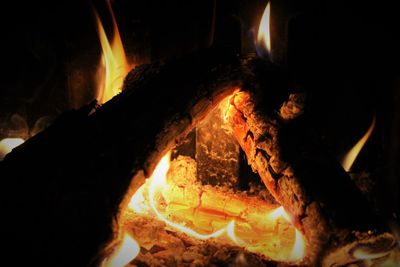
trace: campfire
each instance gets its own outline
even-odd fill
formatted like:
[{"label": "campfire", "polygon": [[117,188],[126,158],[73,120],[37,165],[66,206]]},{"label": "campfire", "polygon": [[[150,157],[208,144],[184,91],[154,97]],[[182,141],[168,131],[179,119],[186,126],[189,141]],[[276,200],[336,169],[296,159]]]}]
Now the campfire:
[{"label": "campfire", "polygon": [[[350,169],[377,126],[377,116],[372,117],[370,127],[344,156],[341,163],[329,153],[315,130],[307,92],[295,83],[288,68],[277,59],[271,38],[271,2],[266,5],[258,23],[254,52],[239,54],[226,48],[210,47],[188,54],[143,64],[128,62],[111,3],[107,1],[107,8],[112,22],[113,36],[108,38],[98,12],[94,13],[102,54],[96,74],[95,101],[60,116],[46,129],[27,140],[8,138],[0,142],[0,147],[7,155],[0,166],[10,188],[24,180],[20,195],[29,196],[36,192],[31,205],[38,209],[21,211],[15,208],[25,202],[5,195],[6,211],[13,220],[6,223],[5,229],[23,229],[32,218],[34,227],[28,241],[23,237],[13,238],[14,233],[4,234],[12,246],[24,241],[30,246],[36,259],[46,258],[51,266],[99,266],[103,267],[136,266],[396,266],[399,262],[398,236],[372,207],[364,189],[355,181]],[[22,179],[26,174],[21,165],[41,175],[36,179]],[[61,240],[58,249],[54,249],[54,240]]]}]

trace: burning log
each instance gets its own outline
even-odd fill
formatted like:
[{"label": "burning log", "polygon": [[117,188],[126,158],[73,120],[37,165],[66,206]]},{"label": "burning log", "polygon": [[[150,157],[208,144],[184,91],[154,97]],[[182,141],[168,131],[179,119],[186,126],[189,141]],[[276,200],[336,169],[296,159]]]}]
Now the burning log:
[{"label": "burning log", "polygon": [[246,84],[242,91],[231,97],[229,107],[225,115],[231,126],[232,131],[248,158],[248,162],[260,176],[266,186],[278,202],[282,204],[293,217],[294,223],[301,229],[307,240],[307,255],[303,262],[307,265],[318,266],[342,266],[353,263],[360,263],[384,256],[389,254],[395,243],[393,236],[384,228],[382,223],[372,212],[367,202],[339,164],[322,149],[317,137],[313,135],[311,124],[307,119],[304,97],[302,94],[291,94],[286,101],[281,101],[281,107],[268,104],[270,86],[266,91],[256,90],[260,83],[256,80]]},{"label": "burning log", "polygon": [[[209,242],[216,245],[216,238],[229,247],[245,245],[247,252],[242,248],[237,250],[248,256],[250,251],[267,257],[259,257],[260,263],[255,266],[264,266],[263,262],[275,265],[271,258],[282,261],[286,261],[291,257],[293,244],[297,238],[296,230],[287,219],[281,208],[275,203],[269,203],[255,196],[249,196],[244,192],[239,194],[228,188],[203,185],[196,179],[196,163],[191,157],[179,157],[172,161],[165,180],[161,181],[158,177],[152,177],[136,191],[130,202],[128,211],[124,213],[121,222],[124,232],[130,233],[144,249],[134,261],[145,261],[149,265],[149,260],[153,258],[157,259],[166,257],[173,261],[183,261],[177,255],[201,251],[203,246]],[[198,253],[197,262],[202,266],[209,266],[204,261],[213,260],[208,253]],[[151,192],[157,183],[156,193],[152,196]],[[191,243],[189,249],[184,243]],[[238,264],[235,266],[242,266],[247,264]],[[159,256],[158,251],[162,251]]]},{"label": "burning log", "polygon": [[[30,139],[7,156],[0,166],[0,172],[3,182],[1,195],[4,211],[11,219],[3,222],[2,235],[7,244],[4,259],[19,259],[20,255],[12,249],[23,245],[30,248],[24,254],[32,261],[40,261],[43,266],[87,266],[104,244],[111,239],[116,231],[116,219],[120,219],[119,211],[128,204],[127,199],[131,182],[140,185],[151,175],[157,164],[166,153],[182,142],[198,123],[226,97],[233,95],[228,117],[238,142],[247,155],[251,166],[257,171],[270,191],[294,218],[307,240],[307,256],[305,264],[318,264],[321,259],[324,266],[340,265],[359,261],[364,253],[383,254],[393,246],[393,238],[380,227],[340,166],[320,149],[302,113],[302,107],[297,103],[299,98],[293,97],[279,110],[288,94],[288,80],[284,73],[261,60],[247,59],[240,60],[236,55],[223,50],[207,50],[182,58],[140,66],[127,75],[123,92],[93,112],[94,104],[64,114],[46,130]],[[261,105],[267,108],[268,112],[260,112]],[[21,231],[29,226],[33,231]],[[261,77],[262,83],[254,83]],[[28,199],[30,207],[26,209]]]},{"label": "burning log", "polygon": [[[143,170],[147,177],[164,153],[182,141],[193,128],[219,101],[233,92],[240,84],[239,61],[236,55],[225,50],[207,50],[185,57],[138,67],[127,76],[123,92],[93,112],[95,102],[78,110],[72,110],[63,114],[48,128],[12,151],[0,164],[0,176],[3,182],[0,194],[3,212],[9,219],[3,220],[1,234],[7,246],[3,251],[3,262],[18,261],[22,255],[31,261],[40,262],[41,266],[87,266],[100,249],[113,237],[113,226],[119,210],[121,201],[127,192],[132,176]],[[21,246],[26,249],[22,254],[20,250]]]}]

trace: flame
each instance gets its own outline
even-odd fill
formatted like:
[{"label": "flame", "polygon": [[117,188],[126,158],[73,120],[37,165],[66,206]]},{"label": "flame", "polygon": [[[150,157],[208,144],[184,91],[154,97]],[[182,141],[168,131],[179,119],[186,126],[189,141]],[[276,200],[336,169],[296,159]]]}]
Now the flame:
[{"label": "flame", "polygon": [[370,126],[367,131],[362,137],[346,154],[343,159],[341,164],[346,171],[349,171],[351,168],[361,150],[369,138],[373,131],[375,127],[376,121],[376,116],[374,115],[373,119]]},{"label": "flame", "polygon": [[123,267],[133,260],[138,254],[139,254],[140,248],[138,244],[133,238],[128,235],[130,234],[125,233],[123,238],[119,246],[113,253],[109,258],[104,259],[101,265],[101,267]]},{"label": "flame", "polygon": [[305,247],[306,245],[304,237],[298,229],[295,229],[296,236],[295,239],[295,243],[292,250],[291,255],[291,260],[294,261],[298,261],[302,259],[305,255]]},{"label": "flame", "polygon": [[10,152],[16,147],[24,143],[24,140],[20,138],[6,138],[0,141],[0,160],[1,160]]},{"label": "flame", "polygon": [[265,9],[259,26],[257,38],[257,46],[256,44],[257,51],[260,56],[267,54],[267,56],[271,57],[271,48],[270,27],[270,3],[269,1]]},{"label": "flame", "polygon": [[[295,229],[295,241],[291,252],[290,259],[292,261],[298,261],[302,259],[305,255],[305,244],[306,246],[305,240],[301,232],[297,229]],[[269,214],[268,215],[269,219],[277,220],[279,217],[284,218],[287,222],[292,223],[293,221],[291,217],[287,211],[285,210],[283,206],[280,206],[273,211]]]},{"label": "flame", "polygon": [[376,253],[370,253],[372,252],[365,250],[367,249],[360,248],[358,249],[356,249],[353,253],[353,255],[356,259],[369,260],[380,258],[381,258],[388,255],[391,251],[380,252]]},{"label": "flame", "polygon": [[113,30],[114,35],[111,44],[109,42],[103,26],[96,11],[95,14],[97,29],[102,49],[101,65],[99,67],[100,72],[99,83],[97,90],[97,94],[96,98],[99,103],[103,103],[111,99],[111,98],[119,93],[122,87],[124,78],[131,68],[128,64],[123,46],[117,24],[110,2],[107,0],[107,5],[112,18]]},{"label": "flame", "polygon": [[[306,254],[306,241],[300,230],[296,229],[293,218],[283,207],[245,194],[237,194],[222,188],[201,184],[196,177],[196,161],[189,157],[176,158],[171,163],[171,150],[160,159],[153,172],[135,192],[130,196],[126,208],[121,211],[119,228],[121,233],[128,232],[133,233],[138,244],[148,250],[157,245],[161,242],[163,247],[168,247],[170,240],[163,237],[170,231],[182,233],[199,240],[216,239],[229,244],[239,246],[251,252],[263,255],[272,260],[288,262],[300,262]],[[222,102],[222,109],[229,107],[231,97],[226,97]],[[225,116],[223,110],[221,115]]]},{"label": "flame", "polygon": [[[169,179],[168,173],[171,165],[170,157],[171,153],[169,151],[160,161],[154,170],[153,174],[145,182],[132,196],[127,208],[139,215],[147,215],[151,214],[161,221],[165,223],[167,227],[175,231],[184,233],[197,239],[204,240],[212,238],[222,238],[235,245],[243,247],[252,252],[259,253],[273,257],[278,260],[295,261],[299,261],[304,257],[305,251],[305,242],[301,232],[294,228],[291,217],[282,206],[268,210],[266,214],[247,214],[248,218],[255,224],[244,222],[241,218],[233,219],[227,215],[231,211],[232,207],[222,204],[220,208],[217,203],[221,203],[221,200],[217,197],[208,201],[214,206],[212,211],[203,201],[206,201],[208,197],[213,197],[214,195],[203,196],[194,210],[187,209],[187,206],[183,208],[172,207],[171,210],[177,212],[182,211],[181,215],[174,216],[171,211],[167,212],[168,205],[186,205],[178,202],[191,202],[191,198],[181,194],[191,193],[197,196],[198,192],[190,191],[180,191],[176,188],[183,185],[174,185]],[[279,241],[279,236],[275,237],[275,241],[271,240],[271,234],[279,228],[286,229],[294,229],[288,231],[294,235],[289,234],[286,241]],[[274,249],[282,243],[286,249],[276,249],[276,254],[271,254],[271,248]],[[173,218],[177,218],[184,219],[179,223],[175,222]],[[207,221],[203,226],[206,225],[206,231],[202,226],[201,221]],[[187,226],[183,221],[190,222]],[[286,246],[281,242],[288,242]],[[245,213],[251,213],[251,211],[245,211]],[[243,213],[241,210],[237,213]],[[207,231],[213,229],[215,231]]]},{"label": "flame", "polygon": [[[167,185],[166,178],[168,171],[170,167],[170,160],[171,152],[168,152],[161,160],[155,169],[152,175],[149,179],[150,183],[149,195],[150,203],[152,210],[156,215],[158,219],[166,223],[170,227],[180,231],[201,240],[209,239],[218,237],[225,233],[229,236],[234,236],[234,221],[231,221],[226,227],[207,235],[199,233],[189,228],[177,223],[175,223],[170,220],[163,215],[161,213],[156,206],[156,199],[155,195],[157,191],[162,190],[163,187]],[[142,199],[142,197],[137,198],[134,194],[131,201],[130,206],[138,206],[137,199]],[[231,239],[235,241],[236,237],[234,237]]]},{"label": "flame", "polygon": [[275,220],[280,217],[284,218],[286,221],[291,222],[292,222],[292,220],[290,216],[283,207],[284,206],[281,206],[277,208],[269,214],[268,215],[269,218]]}]

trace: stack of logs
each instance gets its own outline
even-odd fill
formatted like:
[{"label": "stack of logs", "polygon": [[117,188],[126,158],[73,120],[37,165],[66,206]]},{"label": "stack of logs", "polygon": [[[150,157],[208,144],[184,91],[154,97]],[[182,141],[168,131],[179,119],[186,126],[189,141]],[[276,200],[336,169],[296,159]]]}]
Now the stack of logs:
[{"label": "stack of logs", "polygon": [[390,251],[395,244],[394,238],[371,210],[364,198],[335,159],[324,150],[309,121],[304,95],[299,92],[294,92],[285,71],[269,63],[251,56],[242,58],[225,50],[211,49],[182,57],[140,66],[128,74],[122,93],[95,110],[94,104],[64,114],[47,129],[10,153],[0,165],[0,173],[3,182],[1,198],[5,214],[10,218],[2,224],[2,237],[7,245],[2,258],[6,261],[20,259],[22,247],[29,261],[40,261],[42,266],[87,266],[93,260],[100,249],[112,236],[114,222],[133,176],[141,172],[148,177],[164,154],[181,143],[197,124],[225,98],[231,96],[226,118],[231,126],[231,130],[247,157],[249,163],[275,198],[293,217],[293,221],[307,239],[307,255],[299,265],[314,266],[340,266],[363,262],[364,258],[358,255],[369,253],[381,255]]}]

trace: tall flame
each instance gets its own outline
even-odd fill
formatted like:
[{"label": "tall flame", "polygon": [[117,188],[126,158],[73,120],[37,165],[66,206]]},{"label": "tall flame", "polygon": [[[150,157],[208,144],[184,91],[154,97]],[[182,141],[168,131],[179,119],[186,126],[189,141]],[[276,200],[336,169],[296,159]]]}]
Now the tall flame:
[{"label": "tall flame", "polygon": [[260,56],[268,56],[271,58],[272,54],[271,51],[271,47],[270,26],[270,3],[269,1],[265,9],[259,26],[257,38],[257,44],[256,46],[258,55]]},{"label": "tall flame", "polygon": [[123,238],[119,246],[109,258],[104,259],[101,265],[101,267],[123,267],[133,260],[139,253],[140,249],[140,248],[138,244],[133,238],[128,235],[130,234],[125,233]]},{"label": "tall flame", "polygon": [[369,138],[373,131],[375,127],[376,121],[376,116],[374,115],[373,119],[370,126],[367,131],[362,137],[346,154],[343,159],[341,164],[346,171],[349,171],[351,168],[361,150]]},{"label": "tall flame", "polygon": [[114,96],[119,93],[122,87],[123,81],[130,68],[129,64],[128,64],[123,46],[117,24],[110,2],[107,0],[107,6],[111,15],[113,27],[113,38],[110,45],[103,26],[96,11],[95,15],[98,33],[102,49],[101,65],[100,67],[101,72],[98,85],[96,98],[101,104],[109,100]]}]

